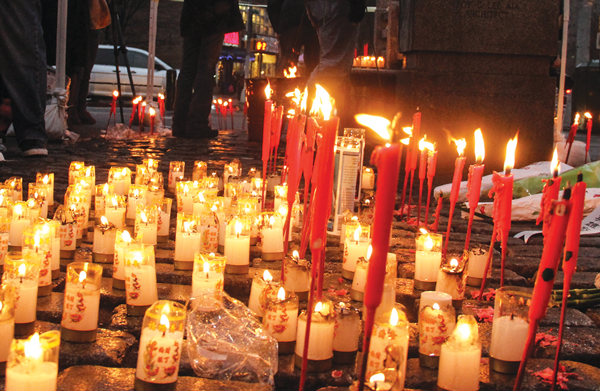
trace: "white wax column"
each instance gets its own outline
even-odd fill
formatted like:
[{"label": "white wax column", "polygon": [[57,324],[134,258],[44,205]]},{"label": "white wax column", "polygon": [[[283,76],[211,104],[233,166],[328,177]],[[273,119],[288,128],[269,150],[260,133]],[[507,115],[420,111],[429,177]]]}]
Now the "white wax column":
[{"label": "white wax column", "polygon": [[146,205],[157,205],[161,203],[163,198],[164,198],[164,190],[154,191],[148,190],[146,193]]},{"label": "white wax column", "polygon": [[475,391],[479,389],[479,371],[481,356],[481,347],[470,350],[463,350],[455,349],[447,343],[442,346],[440,355],[438,375],[438,386],[446,390],[453,391]]},{"label": "white wax column", "polygon": [[441,252],[421,251],[417,251],[415,255],[415,275],[414,279],[419,281],[436,282],[438,277],[438,272],[440,267],[442,256]]},{"label": "white wax column", "polygon": [[33,373],[29,370],[30,364],[20,364],[6,369],[6,382],[5,391],[55,391],[57,386],[58,366],[52,362],[41,362],[37,364]]},{"label": "white wax column", "polygon": [[[470,250],[469,255],[467,269],[468,267],[468,276],[474,278],[483,278],[487,261],[489,255],[488,252],[481,248],[477,247]],[[491,266],[489,270],[491,271]]]},{"label": "white wax column", "polygon": [[61,225],[60,232],[60,249],[66,251],[72,251],[76,249],[77,223],[73,224],[65,224]]},{"label": "white wax column", "polygon": [[360,331],[360,319],[358,316],[342,315],[338,314],[335,321],[336,322],[335,331],[333,342],[333,350],[340,352],[354,352],[358,350],[359,337]]},{"label": "white wax column", "polygon": [[362,175],[362,179],[361,188],[363,189],[370,190],[374,189],[375,179],[375,173],[371,170],[369,171],[363,171]]},{"label": "white wax column", "polygon": [[98,327],[98,322],[100,298],[100,292],[92,287],[81,287],[80,284],[68,283],[65,290],[63,312],[61,326],[71,330],[84,331],[96,330]]},{"label": "white wax column", "polygon": [[94,227],[93,249],[93,253],[100,254],[114,254],[116,234],[116,229],[114,228],[103,230],[99,227]]},{"label": "white wax column", "polygon": [[160,236],[168,236],[169,234],[170,222],[170,211],[162,211],[162,210],[158,212],[158,220],[157,235]]},{"label": "white wax column", "polygon": [[117,279],[122,281],[125,280],[125,266],[124,257],[125,251],[129,248],[129,244],[125,243],[121,243],[119,244],[115,244],[112,279]]},{"label": "white wax column", "polygon": [[141,335],[139,349],[136,373],[136,377],[141,380],[151,383],[158,384],[165,384],[174,383],[178,377],[178,372],[183,344],[183,334],[181,331],[169,332],[164,333],[158,330],[152,330],[149,328],[144,328]]},{"label": "white wax column", "polygon": [[310,269],[305,268],[301,267],[291,267],[287,264],[285,268],[286,277],[284,283],[284,287],[286,291],[293,292],[305,292],[309,291],[310,287],[310,277],[311,279]]},{"label": "white wax column", "polygon": [[[224,282],[222,276],[222,275],[214,273],[209,274],[209,278],[207,280],[205,273],[194,273],[192,276],[192,290],[191,297],[197,297],[203,294],[209,294],[207,293],[222,291]],[[215,274],[214,278],[212,274]]]},{"label": "white wax column", "polygon": [[[314,313],[313,315],[313,321],[311,322],[310,333],[310,337],[308,345],[308,360],[327,360],[333,356],[333,343],[335,322],[314,322]],[[298,317],[295,353],[302,358],[303,356],[306,327],[306,315]]]},{"label": "white wax column", "polygon": [[16,287],[15,298],[15,314],[14,319],[17,324],[34,322],[36,319],[37,299],[38,285],[37,281],[29,280],[25,280],[21,281],[18,277],[13,279],[8,279],[3,282],[7,283],[11,283]]},{"label": "white wax column", "polygon": [[114,186],[114,193],[117,195],[123,196],[128,194],[128,185],[127,187],[127,191],[126,193],[125,179],[122,179],[118,178],[120,179],[115,179],[111,182]]},{"label": "white wax column", "polygon": [[219,224],[219,235],[218,244],[221,246],[225,246],[227,222],[222,219],[224,221],[220,221]]},{"label": "white wax column", "polygon": [[395,285],[388,284],[384,284],[384,287],[382,295],[382,299],[380,304],[377,308],[374,320],[375,319],[378,319],[385,314],[388,314],[394,307],[396,303],[396,292]]},{"label": "white wax column", "polygon": [[432,306],[437,303],[440,307],[451,306],[452,304],[452,296],[448,294],[443,292],[433,291],[426,291],[421,293],[420,301],[419,306],[419,312],[426,306],[434,307]]},{"label": "white wax column", "polygon": [[83,223],[82,228],[85,230],[87,230],[89,222],[89,216],[90,206],[89,202],[87,203],[83,202],[85,203],[79,203],[78,206],[78,210],[82,211],[83,212],[83,216],[81,218]]},{"label": "white wax column", "polygon": [[128,199],[128,203],[126,217],[128,219],[135,219],[136,215],[136,210],[138,205],[146,205],[146,199],[145,195],[142,197],[129,197]]},{"label": "white wax column", "polygon": [[146,306],[151,305],[158,300],[156,280],[156,272],[154,267],[149,265],[143,265],[139,267],[127,266],[125,271],[126,277],[126,304],[133,306]]},{"label": "white wax column", "polygon": [[277,227],[275,228],[262,228],[262,237],[261,241],[262,245],[262,253],[283,253],[284,249],[283,240],[283,232],[282,228]]},{"label": "white wax column", "polygon": [[51,267],[51,254],[49,258],[44,250],[38,249],[36,250],[23,248],[23,256],[29,256],[36,259],[40,266],[39,275],[38,286],[48,286],[52,284]]},{"label": "white wax column", "polygon": [[367,264],[363,267],[358,266],[355,271],[354,278],[352,284],[352,289],[358,292],[364,292],[365,290],[365,286],[367,278],[368,264]]},{"label": "white wax column", "polygon": [[499,360],[516,362],[521,361],[524,348],[527,340],[529,324],[526,320],[516,316],[502,316],[493,318],[492,335],[490,350],[490,356]]},{"label": "white wax column", "polygon": [[193,201],[193,197],[189,192],[187,196],[182,194],[177,195],[178,208],[178,212],[183,212],[188,214],[192,214],[192,213],[196,214],[195,207],[195,205]]},{"label": "white wax column", "polygon": [[404,389],[409,341],[409,337],[407,327],[401,323],[397,326],[392,326],[388,323],[376,323],[373,329],[366,374],[367,380],[376,372],[383,369],[386,356],[385,350],[387,346],[400,346],[400,351],[403,355],[402,364],[398,371],[400,391]]},{"label": "white wax column", "polygon": [[268,333],[269,332],[278,342],[291,342],[296,340],[297,333],[298,313],[298,307],[297,303],[288,303],[271,304],[264,312],[263,325]]},{"label": "white wax column", "polygon": [[157,245],[157,223],[140,223],[138,227],[138,233],[142,235],[142,243],[150,245]]},{"label": "white wax column", "polygon": [[[52,249],[51,252],[52,256],[51,261],[52,266],[52,270],[56,270],[60,269],[60,257],[61,241],[60,237],[53,237],[51,241],[51,245]],[[1,233],[0,236],[0,253],[1,251],[1,243],[2,239],[1,238]]]},{"label": "white wax column", "polygon": [[8,356],[10,352],[10,348],[12,340],[14,336],[14,321],[15,320],[11,319],[0,323],[0,336],[2,336],[0,339],[0,363],[7,361]]},{"label": "white wax column", "polygon": [[5,258],[7,254],[8,250],[9,240],[9,233],[3,232],[5,233],[0,233],[0,265],[4,265]]},{"label": "white wax column", "polygon": [[175,248],[175,252],[174,259],[178,261],[189,262],[193,262],[195,255],[199,250],[200,246],[200,233],[195,232],[189,233],[180,233],[178,232],[176,236]]},{"label": "white wax column", "polygon": [[204,213],[205,207],[205,203],[203,202],[193,202],[192,211],[193,212],[187,212],[184,210],[179,210],[179,208],[178,207],[178,212],[192,213],[195,215],[200,215]]},{"label": "white wax column", "polygon": [[275,185],[279,185],[281,182],[281,176],[277,175],[272,175],[267,178],[268,182],[267,183],[267,191],[271,192],[275,191],[274,190]]},{"label": "white wax column", "polygon": [[204,253],[218,253],[218,228],[215,226],[206,225],[202,225],[200,228],[200,251]]},{"label": "white wax column", "polygon": [[264,312],[259,300],[260,296],[263,292],[267,284],[261,277],[257,275],[253,278],[251,288],[249,299],[248,308],[260,317],[264,316]]},{"label": "white wax column", "polygon": [[227,259],[227,264],[232,265],[249,265],[250,240],[250,236],[241,236],[237,237],[233,235],[227,235],[225,243],[225,254],[224,254]]},{"label": "white wax column", "polygon": [[26,218],[12,218],[10,227],[9,236],[9,244],[12,246],[22,246],[22,239],[24,230],[31,225],[30,219]]},{"label": "white wax column", "polygon": [[184,176],[184,172],[180,171],[171,171],[169,172],[168,183],[168,189],[173,193],[175,192],[177,179],[181,180]]},{"label": "white wax column", "polygon": [[48,216],[48,203],[45,199],[40,205],[40,217],[45,218],[49,217]]},{"label": "white wax column", "polygon": [[118,207],[116,208],[112,206],[107,206],[105,210],[105,217],[107,218],[108,222],[113,224],[118,229],[122,230],[125,225],[125,211],[126,211],[125,207]]},{"label": "white wax column", "polygon": [[369,242],[357,242],[353,240],[347,239],[345,242],[345,246],[343,258],[343,269],[351,272],[355,272],[356,268],[356,263],[360,257],[366,258],[369,245]]}]

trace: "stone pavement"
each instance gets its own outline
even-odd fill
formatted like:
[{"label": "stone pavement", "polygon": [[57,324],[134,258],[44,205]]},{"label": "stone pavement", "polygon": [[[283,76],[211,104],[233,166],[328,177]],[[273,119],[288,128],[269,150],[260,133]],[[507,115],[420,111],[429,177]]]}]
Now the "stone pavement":
[{"label": "stone pavement", "polygon": [[[25,184],[34,181],[36,171],[55,172],[55,199],[61,203],[67,184],[68,166],[72,160],[80,160],[96,167],[97,184],[106,181],[109,168],[116,165],[133,168],[146,157],[161,159],[159,170],[165,174],[170,160],[185,160],[188,175],[194,160],[209,160],[209,170],[221,171],[224,163],[239,157],[245,171],[252,166],[260,167],[261,146],[257,143],[248,142],[245,133],[241,131],[241,112],[235,114],[235,130],[222,130],[218,139],[207,141],[184,141],[171,138],[159,138],[111,142],[100,137],[102,127],[106,125],[108,108],[90,108],[99,121],[97,125],[80,127],[74,130],[82,136],[77,143],[51,144],[48,158],[24,159],[19,156],[14,139],[8,139],[7,161],[0,163],[0,182],[12,176],[23,176]],[[111,289],[111,268],[105,268],[102,290],[99,339],[93,344],[61,343],[59,390],[127,390],[132,388],[133,369],[136,365],[141,319],[126,316],[124,292]],[[418,346],[415,310],[420,293],[413,291],[415,227],[403,222],[394,222],[391,252],[397,254],[399,264],[396,299],[406,307],[411,326],[407,383],[407,389],[433,389],[438,372],[418,367]],[[570,390],[596,390],[600,381],[600,309],[569,309],[562,357],[570,368],[580,374],[582,378],[568,381]],[[169,243],[159,244],[157,250],[157,275],[159,298],[185,302],[189,296],[191,272],[177,272],[173,270],[174,233],[172,229]],[[528,246],[518,239],[510,238],[507,264],[507,285],[532,286],[542,252],[541,238],[533,238]],[[580,269],[575,276],[572,288],[591,288],[600,269],[600,236],[586,236],[581,243]],[[251,272],[243,276],[226,275],[225,290],[232,296],[247,304],[252,277],[258,270],[269,269],[278,280],[281,262],[263,262],[257,249],[251,251]],[[55,281],[52,296],[39,299],[37,329],[43,331],[59,328],[62,310],[65,266],[68,261],[64,260],[61,277]],[[337,294],[350,289],[350,284],[340,278],[342,256],[337,237],[332,236],[328,238],[327,267],[324,290],[334,300],[342,299]],[[264,389],[256,385],[194,378],[189,358],[183,354],[178,389]],[[322,387],[347,387],[357,375],[356,365],[344,365],[324,373],[309,375],[306,390],[316,390]],[[281,355],[275,382],[276,390],[295,390],[298,386],[300,372],[293,364],[293,355]],[[514,377],[491,373],[484,358],[480,377],[482,390],[511,390]],[[450,254],[462,251],[467,224],[455,213],[449,247]],[[556,347],[551,345],[537,347],[530,368],[538,370],[550,366]],[[489,244],[492,227],[490,221],[475,221],[473,227],[472,243]],[[558,330],[559,310],[553,307],[544,320],[540,331],[556,336]],[[480,329],[484,357],[488,357],[492,323],[481,322]],[[468,300],[463,304],[462,313],[475,313],[478,308],[493,307],[493,303]],[[77,260],[91,261],[91,234],[76,254]],[[528,373],[522,390],[549,389]],[[489,286],[495,288],[499,286],[499,257],[495,256],[493,274]],[[448,208],[446,204],[440,217],[440,231],[444,232],[448,221]],[[528,223],[513,223],[511,235],[533,227]],[[562,273],[558,273],[555,288],[562,287]],[[298,247],[299,233],[294,232],[294,246]],[[438,185],[446,178],[436,178]],[[362,303],[352,302],[360,309]]]}]

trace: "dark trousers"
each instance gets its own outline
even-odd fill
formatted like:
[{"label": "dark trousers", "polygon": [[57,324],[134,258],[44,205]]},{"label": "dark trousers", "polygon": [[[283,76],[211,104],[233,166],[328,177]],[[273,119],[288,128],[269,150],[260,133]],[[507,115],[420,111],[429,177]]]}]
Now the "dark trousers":
[{"label": "dark trousers", "polygon": [[174,105],[172,132],[174,137],[179,137],[196,134],[208,131],[210,127],[208,120],[211,110],[213,94],[215,70],[222,47],[224,34],[213,34],[201,38],[193,37],[183,37],[183,57],[181,69],[177,81],[177,88]]},{"label": "dark trousers", "polygon": [[39,0],[21,0],[17,1],[3,0],[0,3],[1,10],[0,15],[0,82],[5,92],[11,100],[14,129],[17,140],[20,144],[26,140],[41,140],[44,144],[47,140],[44,117],[45,111],[47,82],[45,46],[41,24],[41,4]]},{"label": "dark trousers", "polygon": [[99,30],[90,30],[87,51],[87,58],[86,65],[83,70],[82,78],[78,93],[76,105],[77,111],[82,112],[87,109],[87,97],[89,90],[89,83],[92,69],[94,65],[98,51],[99,37]]},{"label": "dark trousers", "polygon": [[310,25],[300,25],[300,26],[289,29],[279,35],[280,51],[279,60],[277,66],[277,75],[282,76],[284,71],[290,67],[292,63],[297,66],[301,49],[304,47],[304,61],[306,68],[305,76],[309,76],[318,64],[320,56],[320,50],[319,39],[316,30]]}]

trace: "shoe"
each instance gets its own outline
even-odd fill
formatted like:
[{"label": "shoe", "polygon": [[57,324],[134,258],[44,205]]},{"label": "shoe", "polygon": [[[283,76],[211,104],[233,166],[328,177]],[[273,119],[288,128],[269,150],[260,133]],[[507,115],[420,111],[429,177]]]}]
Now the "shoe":
[{"label": "shoe", "polygon": [[26,140],[21,143],[20,147],[22,151],[22,155],[25,157],[40,157],[48,155],[48,151],[44,142],[40,140],[34,139],[29,139],[31,140]]},{"label": "shoe", "polygon": [[80,121],[81,124],[91,125],[96,124],[96,120],[93,117],[88,111],[84,109],[83,111],[78,111],[78,117]]}]

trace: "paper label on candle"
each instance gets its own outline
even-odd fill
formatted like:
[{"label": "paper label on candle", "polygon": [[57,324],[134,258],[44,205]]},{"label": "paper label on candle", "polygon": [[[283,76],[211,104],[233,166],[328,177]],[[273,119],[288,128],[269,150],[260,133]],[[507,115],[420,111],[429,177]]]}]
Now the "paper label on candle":
[{"label": "paper label on candle", "polygon": [[[295,339],[296,333],[296,324],[295,324],[297,316],[293,319],[293,324],[290,316],[290,312],[294,311],[297,313],[297,308],[293,308],[289,311],[286,303],[270,303],[264,314],[263,325],[267,331],[276,339],[279,341],[289,341]],[[285,335],[286,338],[281,338]]]},{"label": "paper label on candle", "polygon": [[76,229],[77,223],[73,224],[67,224],[61,225],[60,232],[60,237],[61,243],[60,248],[63,250],[76,250]]},{"label": "paper label on candle", "polygon": [[52,264],[51,266],[52,256],[50,249],[49,251],[43,251],[41,258],[42,260],[40,269],[40,273],[39,286],[47,286],[52,284],[52,277],[51,272]]},{"label": "paper label on candle", "polygon": [[9,233],[0,233],[0,265],[4,265],[6,255],[8,251],[8,247]]},{"label": "paper label on candle", "polygon": [[176,382],[177,378],[181,354],[181,341],[161,336],[155,336],[146,341],[141,341],[140,344],[145,343],[144,349],[139,354],[141,355],[136,376],[141,380],[153,383],[163,384]]},{"label": "paper label on candle", "polygon": [[97,327],[100,295],[98,291],[92,292],[87,292],[83,289],[79,289],[74,287],[70,287],[65,291],[63,312],[61,325],[67,329],[84,331],[95,330]]},{"label": "paper label on candle", "polygon": [[454,328],[454,321],[453,314],[451,314],[442,310],[436,310],[428,306],[421,311],[420,317],[419,340],[419,353],[430,356],[439,356],[442,344],[449,338]]},{"label": "paper label on candle", "polygon": [[200,226],[201,234],[201,251],[211,253],[218,253],[219,232],[217,226],[204,225]]},{"label": "paper label on candle", "polygon": [[161,212],[157,214],[157,230],[159,234],[165,234],[164,230],[166,229],[167,230],[166,235],[168,235],[168,228],[169,224],[168,215],[169,214]]}]

